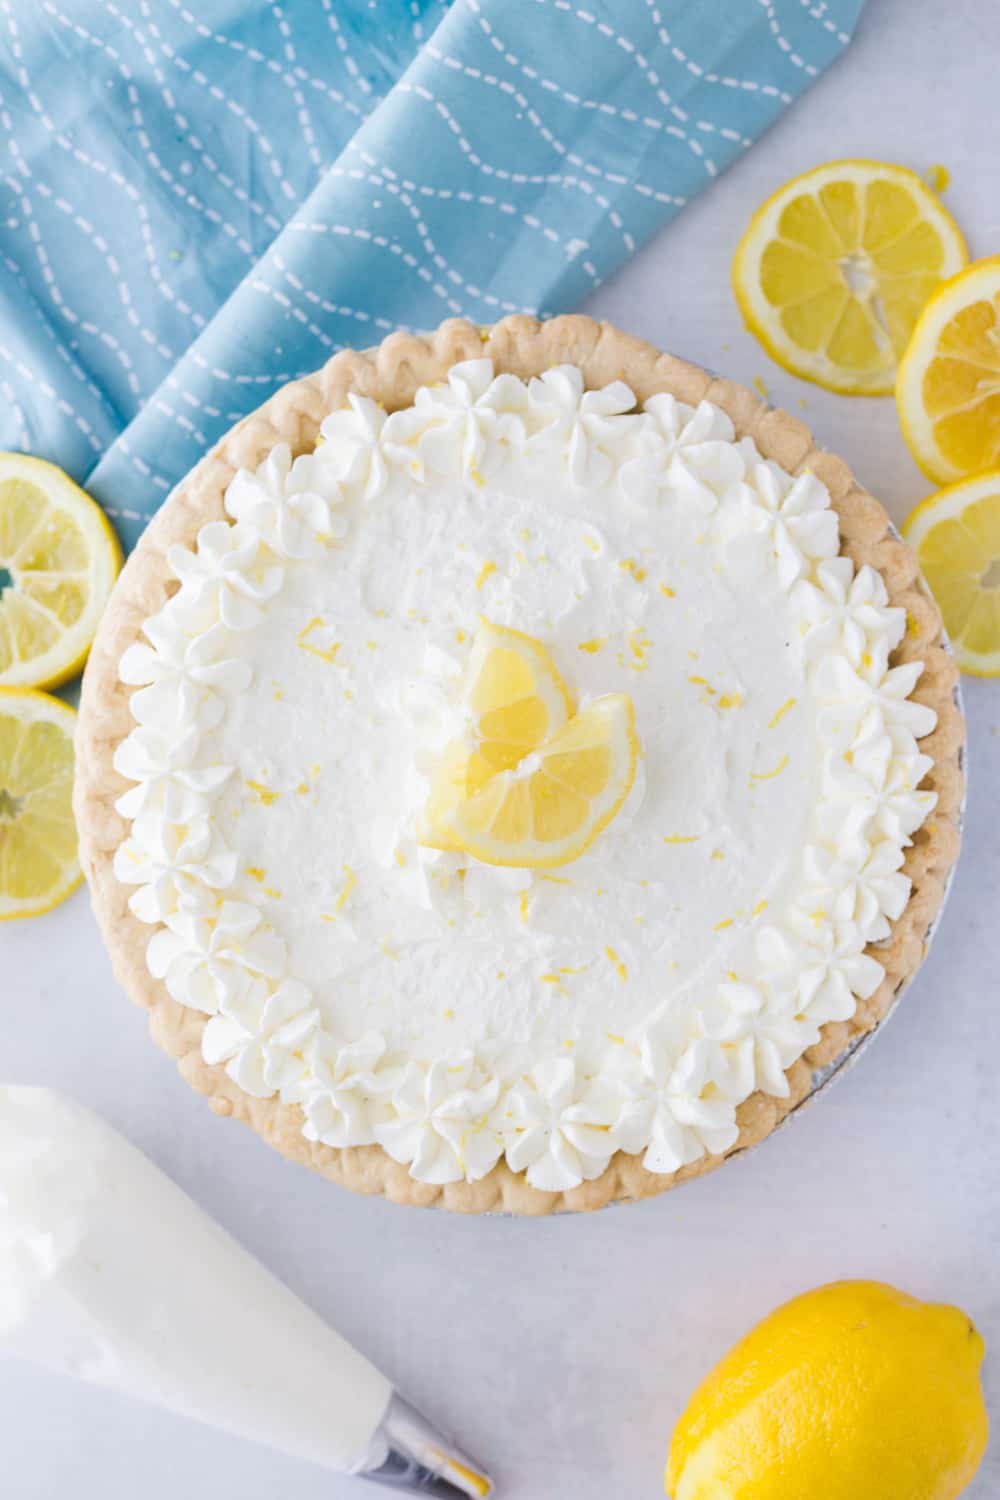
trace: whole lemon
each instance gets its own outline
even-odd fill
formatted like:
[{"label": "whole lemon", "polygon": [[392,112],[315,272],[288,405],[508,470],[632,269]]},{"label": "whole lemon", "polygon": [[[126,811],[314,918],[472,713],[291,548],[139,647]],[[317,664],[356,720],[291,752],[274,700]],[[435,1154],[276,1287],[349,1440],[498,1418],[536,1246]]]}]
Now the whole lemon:
[{"label": "whole lemon", "polygon": [[672,1500],[954,1500],[974,1476],[986,1446],[988,1422],[978,1374],[984,1354],[983,1341],[968,1317],[954,1306],[924,1303],[879,1282],[838,1282],[797,1297],[768,1316],[729,1352],[696,1390],[672,1437],[665,1484]]}]

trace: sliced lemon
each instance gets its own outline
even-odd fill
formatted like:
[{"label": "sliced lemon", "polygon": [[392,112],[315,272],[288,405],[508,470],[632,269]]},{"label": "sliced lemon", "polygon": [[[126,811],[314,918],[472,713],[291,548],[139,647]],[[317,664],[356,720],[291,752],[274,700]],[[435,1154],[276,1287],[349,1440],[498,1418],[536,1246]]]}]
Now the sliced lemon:
[{"label": "sliced lemon", "polygon": [[121,547],[106,515],[61,469],[45,461],[17,453],[0,453],[0,686],[55,687],[80,672],[122,561]]},{"label": "sliced lemon", "polygon": [[514,766],[497,771],[467,797],[439,811],[436,828],[449,848],[461,850],[486,864],[540,869],[566,864],[582,854],[618,812],[634,782],[638,753],[632,702],[626,694],[614,694],[595,699]]},{"label": "sliced lemon", "polygon": [[467,734],[447,747],[438,761],[423,822],[426,844],[450,848],[439,829],[444,811],[479,790],[496,772],[514,767],[547,736],[566,723],[573,711],[572,696],[544,644],[528,634],[481,619],[465,671],[463,698],[471,722]]},{"label": "sliced lemon", "polygon": [[924,309],[900,364],[896,390],[899,414],[904,436],[917,463],[930,478],[943,483],[1000,466],[1000,260],[1000,256],[976,262],[942,286]]},{"label": "sliced lemon", "polygon": [[0,920],[39,915],[61,902],[81,881],[72,804],[74,711],[61,701],[37,690],[0,687]]},{"label": "sliced lemon", "polygon": [[912,170],[866,159],[829,162],[785,184],[757,210],[737,249],[732,272],[735,295],[747,325],[777,362],[793,373],[837,392],[861,395],[887,394],[893,390],[896,368],[922,308],[940,284],[967,263],[967,252],[960,230],[930,188]]},{"label": "sliced lemon", "polygon": [[467,671],[466,702],[474,718],[480,756],[496,771],[509,769],[568,720],[574,709],[571,694],[544,644],[527,634],[482,620],[475,638]]},{"label": "sliced lemon", "polygon": [[546,868],[571,861],[584,851],[620,808],[634,781],[638,752],[632,703],[626,695],[605,695],[576,714],[569,690],[544,644],[523,632],[495,625],[485,619],[480,622],[465,677],[464,700],[471,723],[467,733],[447,746],[438,762],[419,833],[420,842],[430,847],[467,852],[486,864]]},{"label": "sliced lemon", "polygon": [[944,488],[924,501],[911,513],[902,532],[916,552],[923,573],[939,605],[961,669],[977,676],[1000,676],[1000,469]]}]

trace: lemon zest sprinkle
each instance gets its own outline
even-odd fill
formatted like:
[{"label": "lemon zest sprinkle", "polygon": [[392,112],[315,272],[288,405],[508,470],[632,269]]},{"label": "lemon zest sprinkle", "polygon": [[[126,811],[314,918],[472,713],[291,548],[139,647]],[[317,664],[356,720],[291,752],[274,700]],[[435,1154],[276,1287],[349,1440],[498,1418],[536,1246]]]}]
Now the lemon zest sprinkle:
[{"label": "lemon zest sprinkle", "polygon": [[781,720],[797,703],[797,699],[793,697],[789,697],[785,702],[775,713],[768,723],[767,728],[772,729],[776,727]]},{"label": "lemon zest sprinkle", "polygon": [[755,374],[752,381],[754,386],[765,400],[769,399],[771,393],[763,378],[760,374]]},{"label": "lemon zest sprinkle", "polygon": [[651,644],[648,634],[642,627],[628,633],[627,639],[629,647],[635,659],[629,664],[634,671],[643,671],[647,669],[648,663],[646,656]]},{"label": "lemon zest sprinkle", "polygon": [[546,882],[559,885],[569,886],[573,883],[568,877],[560,877],[547,873],[542,873],[539,878]]},{"label": "lemon zest sprinkle", "polygon": [[723,860],[725,856],[724,852],[720,849],[714,849],[710,857],[714,860]]},{"label": "lemon zest sprinkle", "polygon": [[730,918],[723,919],[714,925],[713,931],[721,931],[734,925],[734,918],[730,917]]},{"label": "lemon zest sprinkle", "polygon": [[601,650],[607,642],[607,637],[596,638],[580,643],[578,647],[579,650],[590,654],[595,654]]},{"label": "lemon zest sprinkle", "polygon": [[942,193],[950,186],[951,175],[947,167],[939,163],[935,163],[928,167],[924,174],[924,179],[935,192]]},{"label": "lemon zest sprinkle", "polygon": [[519,903],[519,907],[520,919],[522,923],[528,922],[529,902],[529,894],[527,890],[523,890],[520,894]]},{"label": "lemon zest sprinkle", "polygon": [[640,582],[644,581],[647,576],[648,570],[639,566],[633,558],[630,558],[619,561],[619,568],[629,573],[635,581]]},{"label": "lemon zest sprinkle", "polygon": [[607,1032],[607,1039],[618,1045],[624,1045],[624,1036]]},{"label": "lemon zest sprinkle", "polygon": [[763,898],[757,902],[751,911],[751,916],[758,916],[767,908],[768,902],[766,898]]},{"label": "lemon zest sprinkle", "polygon": [[259,882],[261,882],[265,879],[266,873],[265,868],[253,866],[247,866],[247,874]]},{"label": "lemon zest sprinkle", "polygon": [[355,872],[349,865],[345,864],[343,868],[345,880],[336,900],[335,911],[341,912],[357,885],[357,878]]},{"label": "lemon zest sprinkle", "polygon": [[773,770],[766,773],[751,773],[751,781],[763,781],[773,779],[779,775],[788,765],[789,757],[786,752]]},{"label": "lemon zest sprinkle", "polygon": [[488,558],[482,565],[476,579],[476,589],[480,590],[491,575],[497,571],[496,563]]},{"label": "lemon zest sprinkle", "polygon": [[676,591],[666,584],[661,582],[659,585],[660,592],[667,598],[676,598]]},{"label": "lemon zest sprinkle", "polygon": [[723,694],[719,697],[717,706],[722,710],[741,706],[744,700],[742,695],[738,693]]},{"label": "lemon zest sprinkle", "polygon": [[280,797],[280,793],[269,788],[259,782],[252,780],[247,780],[246,784],[256,795],[263,806],[270,806]]},{"label": "lemon zest sprinkle", "polygon": [[297,645],[303,650],[328,663],[334,663],[341,646],[341,642],[334,642],[329,647],[323,648],[311,643],[308,638],[314,630],[325,627],[326,623],[321,616],[314,616],[299,633],[296,639]]},{"label": "lemon zest sprinkle", "polygon": [[691,843],[699,840],[701,835],[684,835],[674,834],[663,836],[663,843],[670,845],[678,845]]},{"label": "lemon zest sprinkle", "polygon": [[606,946],[604,950],[606,956],[613,964],[619,977],[623,982],[627,980],[628,975],[626,965],[622,962],[617,953],[612,947]]},{"label": "lemon zest sprinkle", "polygon": [[401,849],[396,849],[395,854],[395,858],[396,864],[400,867],[405,867],[406,863],[405,855],[403,853]]},{"label": "lemon zest sprinkle", "polygon": [[308,782],[303,781],[298,784],[295,789],[298,795],[306,795],[311,790]]},{"label": "lemon zest sprinkle", "polygon": [[281,892],[271,887],[262,887],[262,893],[267,896],[275,900],[281,900]]}]

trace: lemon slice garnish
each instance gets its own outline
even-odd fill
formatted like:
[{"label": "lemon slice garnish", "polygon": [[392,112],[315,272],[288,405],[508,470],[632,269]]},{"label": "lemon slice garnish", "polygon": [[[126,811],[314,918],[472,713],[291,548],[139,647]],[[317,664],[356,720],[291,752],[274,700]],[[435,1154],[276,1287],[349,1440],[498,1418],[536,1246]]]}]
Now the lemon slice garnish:
[{"label": "lemon slice garnish", "polygon": [[961,669],[978,676],[1000,676],[1000,470],[949,486],[930,497],[912,512],[902,531],[916,552],[922,571],[940,607]]},{"label": "lemon slice garnish", "polygon": [[82,668],[123,558],[113,529],[101,508],[57,467],[43,460],[15,453],[0,453],[0,686],[55,687],[78,673]]},{"label": "lemon slice garnish", "polygon": [[942,286],[923,311],[902,360],[897,383],[897,402],[903,432],[914,458],[927,475],[940,484],[1000,466],[1000,260],[1000,256],[975,263]]},{"label": "lemon slice garnish", "polygon": [[81,880],[72,805],[74,711],[57,699],[32,689],[0,688],[0,919],[39,915],[61,902]]},{"label": "lemon slice garnish", "polygon": [[822,165],[784,185],[759,208],[738,246],[733,265],[733,287],[747,325],[777,362],[789,371],[837,392],[866,395],[892,392],[896,369],[921,310],[939,285],[965,265],[968,256],[960,230],[933,192],[916,174],[900,166],[864,160],[844,160]]},{"label": "lemon slice garnish", "polygon": [[632,702],[626,694],[599,697],[575,714],[569,691],[544,646],[532,637],[483,622],[472,649],[465,697],[475,725],[467,739],[453,742],[440,757],[419,840],[428,846],[465,852],[486,864],[542,869],[567,863],[582,854],[617,813],[633,785],[639,751]]}]

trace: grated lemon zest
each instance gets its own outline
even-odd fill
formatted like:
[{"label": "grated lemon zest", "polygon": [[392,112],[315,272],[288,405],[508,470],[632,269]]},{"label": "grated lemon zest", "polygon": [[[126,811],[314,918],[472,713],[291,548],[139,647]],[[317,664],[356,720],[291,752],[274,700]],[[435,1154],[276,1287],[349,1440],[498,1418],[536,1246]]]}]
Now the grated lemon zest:
[{"label": "grated lemon zest", "polygon": [[326,623],[321,616],[315,616],[309,622],[299,633],[296,638],[297,644],[302,650],[328,663],[334,663],[341,646],[341,642],[335,642],[325,648],[315,645],[309,641],[310,634],[317,629],[326,628]]},{"label": "grated lemon zest", "polygon": [[797,703],[797,699],[791,696],[775,713],[768,723],[767,728],[772,729],[776,727],[781,720]]},{"label": "grated lemon zest", "polygon": [[336,911],[341,912],[357,885],[357,878],[353,869],[345,863],[343,869],[345,876],[345,880],[336,900],[335,907]]},{"label": "grated lemon zest", "polygon": [[247,780],[245,784],[253,791],[263,806],[270,806],[279,799],[280,793],[269,788],[259,782],[252,780]]},{"label": "grated lemon zest", "polygon": [[606,956],[613,964],[620,979],[625,982],[628,976],[627,967],[612,947],[606,946],[604,950]]},{"label": "grated lemon zest", "polygon": [[765,773],[751,773],[751,782],[758,781],[763,781],[773,779],[779,775],[787,766],[790,758],[786,752],[773,770]]}]

